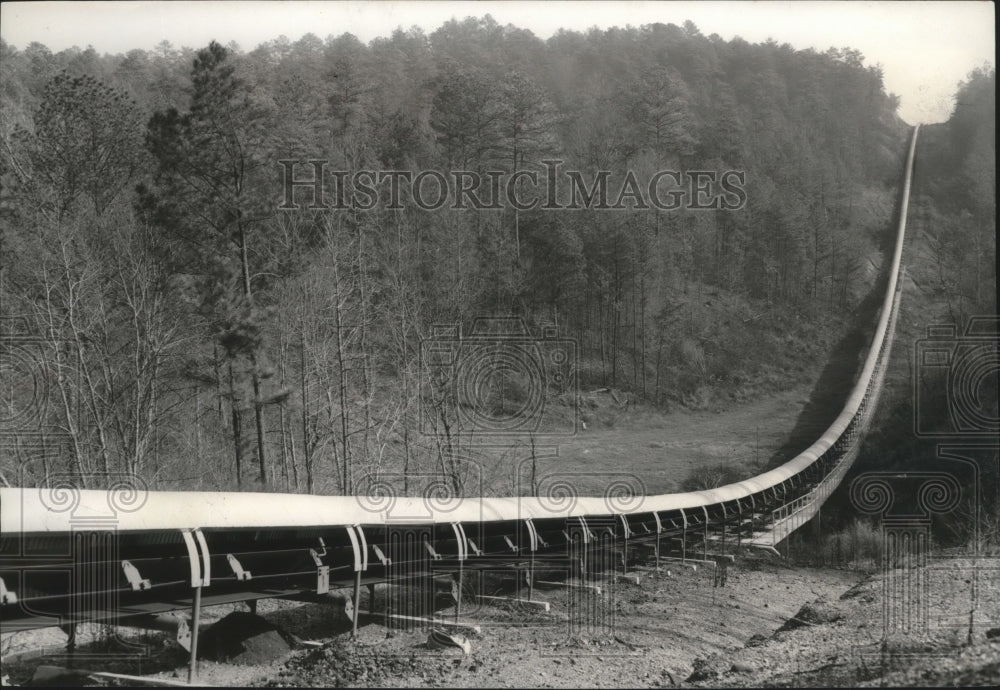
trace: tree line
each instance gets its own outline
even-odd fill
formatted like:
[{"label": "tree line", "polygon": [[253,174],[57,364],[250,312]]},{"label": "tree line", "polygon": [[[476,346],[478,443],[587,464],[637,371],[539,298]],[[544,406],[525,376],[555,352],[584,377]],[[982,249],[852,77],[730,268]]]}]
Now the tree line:
[{"label": "tree line", "polygon": [[[120,55],[0,45],[2,168],[2,317],[28,330],[43,373],[11,385],[11,409],[31,398],[40,380],[48,395],[36,421],[63,445],[55,460],[24,462],[31,449],[6,449],[0,467],[24,483],[41,483],[62,470],[92,479],[126,471],[162,488],[267,488],[354,494],[384,477],[441,476],[457,492],[477,490],[468,485],[475,449],[459,395],[428,396],[419,347],[437,324],[468,324],[480,314],[521,316],[535,334],[550,326],[579,345],[573,375],[580,386],[619,389],[659,406],[696,404],[705,390],[766,385],[777,360],[764,342],[780,347],[788,329],[806,328],[848,314],[869,280],[863,264],[877,247],[889,212],[867,200],[889,194],[897,181],[906,129],[895,114],[898,98],[884,91],[881,72],[853,49],[808,50],[702,35],[692,23],[558,33],[547,40],[488,18],[449,21],[428,36],[416,28],[363,44],[351,35],[272,40],[249,51],[216,43],[197,51],[161,45]],[[581,210],[550,213],[510,209],[281,209],[282,160],[325,160],[336,170],[522,170],[556,157],[575,170],[651,175],[659,170],[744,170],[748,203],[740,211]],[[523,401],[526,382],[513,379],[488,394],[498,413]],[[486,484],[502,485],[509,467],[499,462]],[[418,421],[428,410],[435,421],[429,434]]]}]

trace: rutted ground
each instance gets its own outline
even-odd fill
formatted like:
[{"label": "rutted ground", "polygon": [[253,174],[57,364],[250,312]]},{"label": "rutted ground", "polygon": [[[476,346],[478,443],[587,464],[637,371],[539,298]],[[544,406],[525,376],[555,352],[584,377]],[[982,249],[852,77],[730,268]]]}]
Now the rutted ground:
[{"label": "rutted ground", "polygon": [[[773,556],[747,552],[730,567],[726,583],[717,587],[712,567],[695,571],[672,564],[670,573],[642,572],[640,584],[619,584],[601,597],[558,588],[537,590],[536,598],[552,603],[549,614],[523,610],[506,603],[474,609],[465,604],[463,618],[480,624],[481,634],[464,633],[472,644],[469,656],[457,648],[428,649],[426,629],[405,630],[363,620],[357,641],[351,641],[346,622],[336,607],[262,601],[260,614],[295,635],[322,645],[300,648],[267,663],[238,666],[202,661],[200,681],[214,685],[395,687],[534,687],[807,686],[994,684],[1000,676],[1000,559],[932,558],[921,591],[928,610],[927,632],[898,632],[884,639],[883,610],[904,611],[900,587],[884,608],[885,582],[917,581],[913,570],[870,575],[851,570],[796,568]],[[154,651],[140,670],[123,662],[77,661],[80,667],[155,674],[162,678],[186,678],[185,655],[161,634],[143,637]],[[6,664],[5,670],[16,683],[25,681],[43,660],[35,659]],[[218,619],[241,605],[208,610],[207,619]]]},{"label": "rutted ground", "polygon": [[[804,619],[803,625],[776,634],[759,645],[746,647],[725,661],[723,672],[705,679],[705,685],[738,687],[753,686],[878,686],[997,685],[1000,674],[1000,558],[931,558],[926,568],[891,571],[868,578],[838,597],[826,597],[810,603],[798,616]],[[738,667],[741,673],[725,672]]]}]

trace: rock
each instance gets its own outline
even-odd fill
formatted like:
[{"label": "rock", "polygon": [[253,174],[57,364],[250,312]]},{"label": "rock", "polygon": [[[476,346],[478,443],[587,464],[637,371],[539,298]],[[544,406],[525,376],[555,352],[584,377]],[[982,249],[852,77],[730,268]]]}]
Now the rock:
[{"label": "rock", "polygon": [[751,673],[755,671],[754,667],[748,664],[740,662],[737,662],[731,665],[730,671],[734,673]]},{"label": "rock", "polygon": [[986,638],[990,640],[1000,641],[1000,628],[991,628],[985,632]]},{"label": "rock", "polygon": [[714,679],[727,670],[728,666],[719,655],[714,654],[706,658],[698,658],[694,660],[692,673],[688,677],[685,682],[695,682]]},{"label": "rock", "polygon": [[252,665],[272,662],[291,652],[290,636],[265,619],[247,612],[234,612],[219,620],[202,634],[199,649],[199,657],[213,661],[221,661],[238,665]]},{"label": "rock", "polygon": [[813,625],[834,622],[843,619],[843,613],[833,604],[823,599],[817,600],[803,605],[793,618],[789,619],[778,631],[792,630],[807,625]]},{"label": "rock", "polygon": [[432,629],[427,639],[426,646],[430,649],[438,649],[451,647],[455,647],[461,649],[465,655],[471,654],[471,645],[465,637],[450,634],[442,630]]},{"label": "rock", "polygon": [[763,645],[767,642],[767,637],[761,634],[754,634],[747,642],[745,646],[748,647],[755,647]]}]

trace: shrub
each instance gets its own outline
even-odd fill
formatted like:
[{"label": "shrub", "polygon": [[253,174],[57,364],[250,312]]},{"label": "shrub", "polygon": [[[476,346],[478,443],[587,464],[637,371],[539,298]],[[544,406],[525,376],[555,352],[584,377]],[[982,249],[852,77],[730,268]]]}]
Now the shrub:
[{"label": "shrub", "polygon": [[840,531],[823,535],[813,553],[818,564],[839,567],[848,567],[875,566],[881,562],[883,546],[883,538],[881,532],[875,529],[869,522],[856,519],[847,527]]},{"label": "shrub", "polygon": [[711,489],[728,484],[740,481],[747,477],[747,473],[739,468],[723,463],[717,465],[696,468],[681,482],[682,491],[697,491]]}]

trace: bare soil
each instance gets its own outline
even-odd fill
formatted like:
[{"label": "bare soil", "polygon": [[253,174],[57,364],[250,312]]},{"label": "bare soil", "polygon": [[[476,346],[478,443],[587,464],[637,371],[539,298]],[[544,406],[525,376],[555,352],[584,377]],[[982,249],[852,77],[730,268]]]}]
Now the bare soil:
[{"label": "bare soil", "polygon": [[[471,642],[470,655],[457,648],[428,648],[426,626],[404,629],[363,618],[357,640],[351,640],[348,624],[334,606],[263,601],[258,612],[273,624],[311,642],[271,663],[239,666],[202,661],[199,682],[214,685],[365,687],[742,687],[996,684],[1000,667],[1000,559],[932,558],[927,568],[870,574],[856,570],[794,568],[784,559],[758,552],[743,552],[721,586],[712,567],[688,568],[671,563],[669,570],[640,572],[640,584],[610,584],[600,596],[560,587],[536,590],[536,598],[552,604],[548,614],[505,602],[476,607],[466,601],[461,619],[479,625],[481,633],[454,631]],[[186,679],[185,654],[160,634],[141,636],[153,650],[140,671],[119,661],[79,658],[76,667],[146,673],[165,679]],[[59,662],[35,657],[6,663],[3,672],[15,683],[27,681],[38,665]],[[911,601],[926,604],[927,616],[911,618],[907,628],[887,623],[882,612],[913,613],[921,608]],[[208,619],[217,619],[239,607],[225,606],[206,611]],[[100,642],[83,642],[78,653],[99,651]],[[906,594],[899,582],[922,583]]]}]

